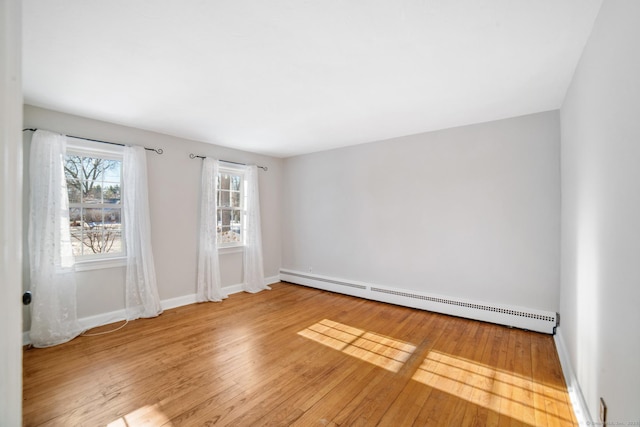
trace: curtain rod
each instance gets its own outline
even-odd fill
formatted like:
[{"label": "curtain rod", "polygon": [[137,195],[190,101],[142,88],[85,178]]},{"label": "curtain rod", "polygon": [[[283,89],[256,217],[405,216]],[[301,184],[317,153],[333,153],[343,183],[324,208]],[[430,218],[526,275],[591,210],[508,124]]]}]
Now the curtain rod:
[{"label": "curtain rod", "polygon": [[[125,144],[106,141],[100,140],[81,137],[70,135],[65,135],[68,137],[85,140],[95,142],[113,145],[121,146],[125,146]],[[145,150],[157,152],[155,153],[159,154],[163,154],[163,149],[161,148],[153,148],[145,147],[144,146]],[[38,130],[38,128],[26,128],[21,131],[32,131],[34,132]]]},{"label": "curtain rod", "polygon": [[[238,162],[223,160],[218,160],[221,162],[238,165],[247,166],[247,164]],[[196,155],[192,153],[190,154],[189,155],[190,159],[201,158],[199,159],[204,159],[207,157],[205,156]],[[263,169],[265,171],[269,170],[267,169],[269,168],[265,166],[261,166],[257,165],[257,168]]]}]

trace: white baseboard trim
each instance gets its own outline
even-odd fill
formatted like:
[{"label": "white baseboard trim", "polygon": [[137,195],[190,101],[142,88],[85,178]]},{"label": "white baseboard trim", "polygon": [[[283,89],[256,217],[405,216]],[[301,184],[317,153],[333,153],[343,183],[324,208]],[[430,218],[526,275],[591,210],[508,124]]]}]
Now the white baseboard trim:
[{"label": "white baseboard trim", "polygon": [[265,281],[266,285],[270,285],[275,284],[281,281],[281,278],[279,274],[278,275],[267,277],[266,276]]},{"label": "white baseboard trim", "polygon": [[594,425],[583,394],[573,368],[564,340],[560,326],[558,327],[554,336],[557,351],[570,398],[577,421],[580,426],[587,425]]},{"label": "white baseboard trim", "polygon": [[122,321],[126,319],[126,313],[124,309],[123,309],[113,311],[96,315],[84,317],[79,319],[78,320],[84,330],[88,330],[96,327],[112,323]]},{"label": "white baseboard trim", "polygon": [[223,286],[223,291],[224,291],[229,295],[230,295],[243,292],[243,284],[241,283],[239,284],[232,285],[224,287]]},{"label": "white baseboard trim", "polygon": [[[113,311],[85,317],[78,319],[81,326],[86,330],[116,322],[126,319],[126,311],[123,309]],[[196,303],[196,293],[167,299],[161,301],[161,306],[163,310],[167,310]],[[243,283],[223,287],[223,289],[228,295],[243,292]],[[265,284],[270,285],[280,282],[280,275],[265,278]],[[23,346],[31,344],[29,331],[24,331],[22,335]]]},{"label": "white baseboard trim", "polygon": [[284,269],[280,269],[280,277],[283,281],[377,301],[388,303],[477,320],[550,334],[553,334],[557,323],[557,313],[547,311],[503,304],[497,304],[427,293],[418,291],[325,276],[299,271]]},{"label": "white baseboard trim", "polygon": [[161,301],[161,307],[163,310],[167,310],[187,305],[196,303],[196,293],[187,295],[166,299]]}]

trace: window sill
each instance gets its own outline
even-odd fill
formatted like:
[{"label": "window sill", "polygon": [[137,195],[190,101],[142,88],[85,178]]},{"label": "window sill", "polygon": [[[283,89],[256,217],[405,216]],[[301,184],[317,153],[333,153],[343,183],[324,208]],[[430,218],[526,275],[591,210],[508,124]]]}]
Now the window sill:
[{"label": "window sill", "polygon": [[218,249],[218,253],[221,254],[225,254],[240,253],[244,252],[244,247],[243,245],[239,245],[237,246],[219,247]]},{"label": "window sill", "polygon": [[87,260],[77,261],[76,260],[75,269],[77,272],[94,270],[120,267],[126,266],[127,261],[126,257],[118,257],[116,258],[107,258]]}]

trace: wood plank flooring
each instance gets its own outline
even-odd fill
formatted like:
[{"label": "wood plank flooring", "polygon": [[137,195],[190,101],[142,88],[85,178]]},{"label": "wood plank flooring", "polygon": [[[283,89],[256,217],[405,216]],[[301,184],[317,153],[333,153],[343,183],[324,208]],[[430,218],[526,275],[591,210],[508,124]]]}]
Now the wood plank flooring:
[{"label": "wood plank flooring", "polygon": [[[281,282],[258,294],[236,294],[221,303],[196,304],[167,311],[157,318],[136,320],[115,333],[82,338],[48,349],[27,349],[24,353],[24,426],[260,426],[264,425],[327,426],[553,426],[576,425],[553,341],[551,336],[359,299]],[[90,332],[112,329],[118,325],[109,325]]]}]

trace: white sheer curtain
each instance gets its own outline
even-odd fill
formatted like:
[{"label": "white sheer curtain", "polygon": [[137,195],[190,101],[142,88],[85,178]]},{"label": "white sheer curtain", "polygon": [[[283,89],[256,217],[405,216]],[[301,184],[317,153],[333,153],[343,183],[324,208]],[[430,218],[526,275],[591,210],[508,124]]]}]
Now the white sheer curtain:
[{"label": "white sheer curtain", "polygon": [[198,302],[212,301],[219,302],[229,296],[222,290],[221,284],[217,242],[217,195],[219,164],[217,160],[206,157],[203,161],[201,184],[201,195],[198,262],[197,281],[197,293],[196,297]]},{"label": "white sheer curtain", "polygon": [[258,175],[258,171],[256,165],[249,165],[246,169],[245,177],[246,185],[245,187],[246,191],[245,207],[246,211],[245,238],[245,242],[243,264],[243,287],[246,292],[255,293],[270,288],[265,284],[263,266],[261,227],[259,200]]},{"label": "white sheer curtain", "polygon": [[28,237],[30,260],[30,275],[33,298],[31,309],[31,322],[30,337],[33,347],[47,347],[66,342],[83,332],[77,320],[76,307],[76,289],[74,260],[71,243],[67,187],[64,172],[64,164],[66,149],[66,136],[39,130],[33,134],[30,155],[30,207]]},{"label": "white sheer curtain", "polygon": [[127,319],[131,320],[143,317],[154,317],[162,313],[157,287],[153,256],[151,246],[150,220],[148,198],[146,155],[145,148],[138,146],[133,147],[125,147],[123,158],[123,217],[127,257],[126,278],[126,309]]}]

